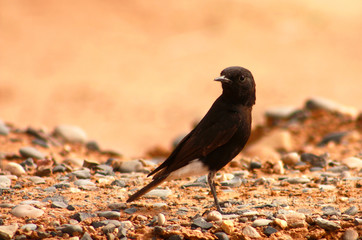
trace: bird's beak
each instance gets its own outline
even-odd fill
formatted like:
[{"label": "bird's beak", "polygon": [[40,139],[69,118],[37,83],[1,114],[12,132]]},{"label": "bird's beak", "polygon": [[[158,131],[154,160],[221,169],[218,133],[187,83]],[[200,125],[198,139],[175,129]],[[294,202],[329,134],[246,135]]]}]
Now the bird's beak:
[{"label": "bird's beak", "polygon": [[222,76],[215,78],[214,81],[219,81],[223,83],[231,83],[232,81],[224,76]]}]

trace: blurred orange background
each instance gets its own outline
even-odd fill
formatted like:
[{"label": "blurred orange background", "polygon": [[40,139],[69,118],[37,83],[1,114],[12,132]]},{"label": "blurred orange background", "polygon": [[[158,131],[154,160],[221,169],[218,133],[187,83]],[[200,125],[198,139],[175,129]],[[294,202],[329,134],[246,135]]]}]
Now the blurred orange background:
[{"label": "blurred orange background", "polygon": [[175,136],[189,131],[192,122],[201,118],[221,92],[220,84],[212,81],[224,67],[239,65],[251,69],[257,84],[257,104],[254,109],[255,122],[261,121],[264,110],[273,106],[301,106],[309,96],[321,96],[361,109],[362,69],[362,2],[358,0],[342,1],[321,0],[231,1],[212,0],[196,1],[144,0],[140,1],[100,0],[57,1],[53,0],[13,1],[0,0],[0,120],[13,123],[20,127],[45,127],[51,130],[58,124],[78,125],[86,131],[90,139],[98,140],[102,148],[116,149],[128,156],[140,156],[152,146],[159,145],[168,147]]}]

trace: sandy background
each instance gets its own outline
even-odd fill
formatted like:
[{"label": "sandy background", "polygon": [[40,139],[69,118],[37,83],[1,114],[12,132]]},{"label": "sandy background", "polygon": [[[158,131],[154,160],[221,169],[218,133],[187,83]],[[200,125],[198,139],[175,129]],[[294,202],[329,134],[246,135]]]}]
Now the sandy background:
[{"label": "sandy background", "polygon": [[362,109],[361,93],[362,85],[362,6],[361,0],[351,0],[346,2],[325,0],[227,1],[171,1],[167,0],[153,1],[57,1],[51,0],[15,1],[0,0],[0,119],[22,126],[46,127],[50,129],[59,124],[69,124],[81,126],[88,134],[90,139],[96,139],[103,148],[114,148],[129,156],[140,156],[149,148],[156,145],[169,146],[170,142],[176,135],[189,131],[191,122],[202,117],[220,93],[220,85],[212,81],[222,69],[231,65],[244,66],[253,72],[257,85],[257,102],[254,113],[255,122],[261,121],[263,111],[269,107],[290,105],[299,106],[310,96],[321,96]]}]

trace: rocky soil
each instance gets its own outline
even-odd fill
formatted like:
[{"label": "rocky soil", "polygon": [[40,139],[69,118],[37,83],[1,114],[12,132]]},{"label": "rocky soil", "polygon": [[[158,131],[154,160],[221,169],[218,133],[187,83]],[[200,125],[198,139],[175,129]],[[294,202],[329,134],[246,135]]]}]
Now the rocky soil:
[{"label": "rocky soil", "polygon": [[18,127],[6,122],[0,122],[0,157],[1,161],[0,182],[0,239],[171,239],[342,239],[349,240],[362,238],[362,114],[350,107],[343,106],[325,99],[315,98],[306,102],[304,108],[270,108],[265,114],[265,124],[256,126],[246,149],[217,175],[218,197],[229,214],[223,215],[216,212],[205,176],[168,182],[153,190],[135,203],[125,204],[127,197],[148,182],[147,173],[157,166],[172,149],[150,148],[149,154],[142,159],[131,159],[116,151],[102,149],[96,141],[88,141],[83,130],[75,126],[60,125],[50,132],[43,129]]}]

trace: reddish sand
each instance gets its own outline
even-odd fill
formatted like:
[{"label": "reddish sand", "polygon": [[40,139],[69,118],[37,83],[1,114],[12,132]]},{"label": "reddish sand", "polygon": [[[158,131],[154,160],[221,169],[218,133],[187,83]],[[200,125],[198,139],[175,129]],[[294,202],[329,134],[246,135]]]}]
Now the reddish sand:
[{"label": "reddish sand", "polygon": [[362,19],[360,13],[362,4],[359,0],[340,2],[303,0],[293,1],[282,0],[272,1],[171,1],[73,1],[69,2],[37,0],[27,2],[0,0],[0,119],[24,126],[43,126],[51,129],[58,124],[71,124],[81,126],[91,137],[106,145],[102,148],[113,148],[129,156],[141,156],[146,150],[155,145],[167,146],[174,137],[189,130],[191,122],[203,116],[220,92],[220,85],[211,81],[224,68],[231,65],[240,65],[248,68],[253,72],[257,85],[257,104],[253,113],[257,122],[265,109],[277,105],[299,105],[310,96],[322,96],[361,109],[362,69]]}]

